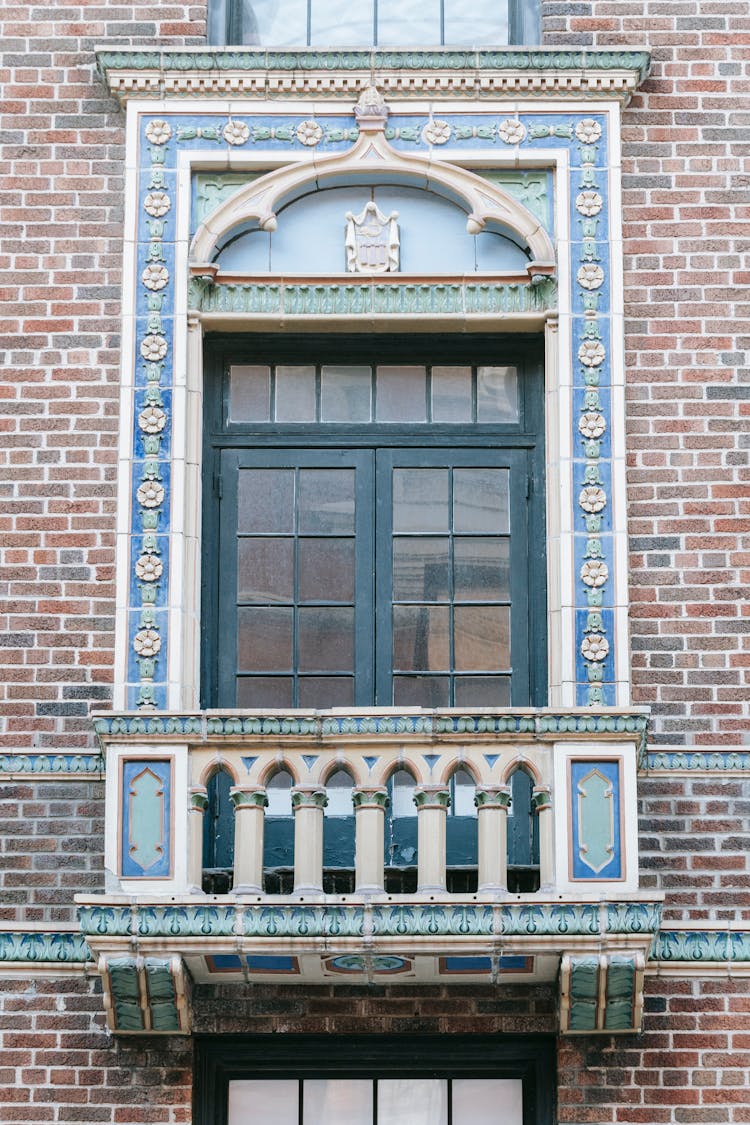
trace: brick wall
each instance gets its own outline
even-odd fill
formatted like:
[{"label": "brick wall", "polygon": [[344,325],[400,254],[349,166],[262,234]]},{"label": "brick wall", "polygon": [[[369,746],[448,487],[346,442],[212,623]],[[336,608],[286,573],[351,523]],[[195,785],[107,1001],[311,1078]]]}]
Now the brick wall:
[{"label": "brick wall", "polygon": [[750,13],[745,3],[688,2],[668,3],[599,0],[592,4],[592,41],[596,46],[645,42],[653,53],[653,74],[625,114],[623,129],[623,175],[630,540],[631,619],[635,699],[653,706],[655,740],[672,743],[735,744],[747,741],[750,733],[750,517],[750,374],[750,234],[750,157],[747,144],[747,99],[750,92]]},{"label": "brick wall", "polygon": [[0,389],[0,748],[78,749],[92,743],[88,711],[106,704],[111,695],[114,617],[114,550],[123,198],[124,118],[94,73],[93,47],[98,43],[203,43],[206,6],[163,2],[155,4],[67,5],[62,8],[7,4],[0,8],[3,59],[0,68],[5,110],[0,155],[1,242],[0,257],[0,348],[6,349],[6,374]]},{"label": "brick wall", "polygon": [[[750,1122],[750,1034],[738,1029],[750,1010],[750,980],[648,979],[644,1032],[638,1037],[570,1038],[558,1042],[558,1119],[561,1125],[608,1125],[615,1122],[645,1125],[709,1125]],[[111,1040],[104,1031],[98,983],[79,979],[0,982],[0,1119],[4,1124],[112,1122],[120,1125],[190,1122],[192,1043],[181,1039]],[[196,1028],[217,1033],[391,1033],[550,1033],[554,1027],[554,994],[552,988],[424,988],[416,995],[411,989],[218,987],[200,986],[195,993]]]},{"label": "brick wall", "polygon": [[5,783],[0,788],[0,922],[46,922],[52,930],[58,924],[76,922],[76,913],[73,895],[80,892],[96,893],[104,890],[103,852],[104,832],[104,786],[102,782],[63,781],[59,782]]}]

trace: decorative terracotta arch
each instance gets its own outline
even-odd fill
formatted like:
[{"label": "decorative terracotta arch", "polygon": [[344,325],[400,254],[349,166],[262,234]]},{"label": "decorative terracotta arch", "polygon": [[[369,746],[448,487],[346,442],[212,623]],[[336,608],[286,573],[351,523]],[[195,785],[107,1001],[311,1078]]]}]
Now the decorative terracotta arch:
[{"label": "decorative terracotta arch", "polygon": [[501,188],[464,168],[423,155],[405,153],[394,149],[386,139],[384,130],[388,109],[375,87],[367,87],[355,108],[360,134],[349,152],[310,158],[286,165],[250,182],[207,217],[197,230],[190,248],[191,273],[216,273],[212,259],[230,237],[254,229],[273,231],[277,229],[279,210],[307,193],[348,184],[407,185],[448,198],[467,212],[467,231],[472,236],[487,230],[509,230],[525,244],[531,257],[526,270],[530,277],[551,275],[555,267],[554,245],[539,220]]}]

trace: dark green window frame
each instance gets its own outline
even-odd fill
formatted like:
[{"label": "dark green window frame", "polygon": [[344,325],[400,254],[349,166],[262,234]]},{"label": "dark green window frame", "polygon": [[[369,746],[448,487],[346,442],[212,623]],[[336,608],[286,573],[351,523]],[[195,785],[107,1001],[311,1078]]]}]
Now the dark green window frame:
[{"label": "dark green window frame", "polygon": [[[513,648],[512,706],[540,706],[546,702],[547,676],[542,341],[537,337],[457,336],[217,336],[207,336],[204,441],[202,706],[235,707],[236,638],[236,579],[235,515],[238,472],[241,466],[284,465],[349,465],[359,470],[358,488],[370,493],[357,514],[357,567],[360,576],[356,607],[356,706],[392,705],[390,672],[391,537],[383,519],[374,533],[375,508],[382,514],[388,500],[388,467],[471,464],[509,467],[511,474],[511,624]],[[519,371],[519,414],[517,422],[400,424],[232,422],[228,409],[230,364],[271,364],[416,364],[515,365]],[[375,645],[373,622],[377,621],[379,644]]]},{"label": "dark green window frame", "polygon": [[451,1078],[521,1079],[523,1092],[523,1125],[552,1125],[554,1120],[555,1046],[552,1036],[444,1035],[315,1035],[195,1036],[194,1125],[227,1125],[229,1083],[234,1080],[308,1078]]}]

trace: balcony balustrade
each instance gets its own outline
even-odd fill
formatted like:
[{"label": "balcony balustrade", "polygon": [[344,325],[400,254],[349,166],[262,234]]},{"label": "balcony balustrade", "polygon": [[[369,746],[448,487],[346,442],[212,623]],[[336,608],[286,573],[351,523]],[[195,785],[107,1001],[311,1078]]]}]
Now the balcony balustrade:
[{"label": "balcony balustrade", "polygon": [[[132,997],[148,995],[148,968],[178,982],[181,998],[189,978],[304,980],[445,980],[552,979],[560,968],[566,1031],[636,1028],[643,967],[659,919],[656,899],[639,893],[635,813],[637,764],[647,720],[642,712],[403,712],[372,712],[221,713],[97,715],[95,722],[107,759],[107,896],[81,898],[81,918],[89,946],[100,956],[114,1030],[134,1030],[118,1024],[115,981],[129,980]],[[141,1002],[142,1030],[152,1017]]]}]

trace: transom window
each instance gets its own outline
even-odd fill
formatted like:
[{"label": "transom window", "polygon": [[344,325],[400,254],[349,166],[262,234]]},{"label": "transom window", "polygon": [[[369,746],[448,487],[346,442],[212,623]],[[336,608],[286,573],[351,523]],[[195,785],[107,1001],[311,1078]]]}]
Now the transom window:
[{"label": "transom window", "polygon": [[212,0],[209,16],[209,36],[212,43],[274,47],[313,46],[320,48],[366,46],[411,47],[501,45],[511,43],[534,43],[539,41],[538,4],[534,0],[434,0],[270,0]]},{"label": "transom window", "polygon": [[[226,351],[217,360],[208,427],[206,617],[215,622],[204,668],[212,705],[263,708],[361,706],[486,707],[529,704],[543,688],[544,649],[531,653],[542,637],[538,608],[544,558],[540,495],[539,378],[535,365],[521,358],[494,364],[454,340],[440,345],[440,364],[415,362],[415,341],[329,341],[299,341],[306,362],[259,362],[265,341],[250,343],[254,362],[234,362]],[[333,352],[338,362],[310,362],[310,349]],[[382,362],[364,362],[368,349],[388,353]]]},{"label": "transom window", "polygon": [[460,1035],[348,1035],[196,1036],[194,1125],[244,1125],[249,1121],[285,1125],[551,1125],[553,1118],[552,1093],[555,1075],[553,1039],[544,1036]]}]

